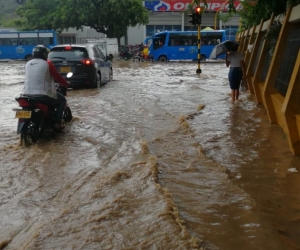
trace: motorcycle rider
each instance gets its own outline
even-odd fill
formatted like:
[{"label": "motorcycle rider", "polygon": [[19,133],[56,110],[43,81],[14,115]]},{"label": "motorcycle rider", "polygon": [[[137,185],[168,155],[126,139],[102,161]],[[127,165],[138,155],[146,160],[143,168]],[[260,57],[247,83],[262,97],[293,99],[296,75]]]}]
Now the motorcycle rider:
[{"label": "motorcycle rider", "polygon": [[49,49],[43,45],[38,45],[33,48],[32,53],[33,59],[27,62],[25,68],[25,81],[22,94],[28,96],[33,97],[36,101],[44,104],[50,107],[55,107],[57,110],[55,120],[55,129],[58,133],[64,128],[61,123],[63,112],[65,108],[66,104],[66,100],[65,96],[60,93],[57,93],[55,84],[55,80],[63,86],[68,87],[69,83],[60,75],[53,64],[49,61],[47,61]]}]

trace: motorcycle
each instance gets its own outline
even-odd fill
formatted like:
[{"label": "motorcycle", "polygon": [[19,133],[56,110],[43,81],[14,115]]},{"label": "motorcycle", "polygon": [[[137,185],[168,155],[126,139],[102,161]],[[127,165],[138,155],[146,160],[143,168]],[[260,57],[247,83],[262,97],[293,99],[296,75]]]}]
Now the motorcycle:
[{"label": "motorcycle", "polygon": [[134,54],[132,52],[124,50],[124,51],[119,52],[119,58],[121,59],[128,60],[134,57]]},{"label": "motorcycle", "polygon": [[[39,103],[35,101],[34,97],[30,97],[25,95],[15,98],[21,108],[22,109],[13,109],[16,113],[15,118],[18,118],[17,133],[20,134],[20,143],[28,146],[35,143],[39,141],[42,136],[49,137],[54,137],[56,133],[55,130],[55,120],[56,108],[46,106],[45,104]],[[62,122],[63,126],[68,123],[72,120],[72,113],[70,108],[67,103],[63,113]],[[56,91],[67,97],[67,90],[71,90],[63,86],[58,85]],[[67,78],[71,77],[74,74],[70,72],[67,74]]]},{"label": "motorcycle", "polygon": [[149,55],[147,56],[142,53],[138,53],[134,56],[133,61],[134,62],[140,62],[149,61],[153,62],[154,61],[154,57],[151,55]]}]

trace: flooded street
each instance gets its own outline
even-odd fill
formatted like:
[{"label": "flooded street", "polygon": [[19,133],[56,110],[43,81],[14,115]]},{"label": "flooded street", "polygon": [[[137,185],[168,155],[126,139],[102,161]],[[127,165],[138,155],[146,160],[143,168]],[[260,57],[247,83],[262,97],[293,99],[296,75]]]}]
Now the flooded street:
[{"label": "flooded street", "polygon": [[223,250],[300,250],[300,158],[292,155],[285,135],[279,126],[270,124],[264,108],[256,104],[254,99],[247,93],[241,93],[239,103],[232,105],[230,101],[230,91],[227,79],[228,69],[223,63],[201,63],[201,77],[196,76],[197,63],[136,63],[124,61],[113,62],[114,80],[98,89],[81,89],[68,92],[68,101],[74,117],[63,133],[52,139],[43,139],[35,145],[28,147],[20,145],[16,129],[17,121],[12,110],[17,104],[14,98],[20,94],[23,86],[25,62],[0,62],[0,134],[0,249],[11,250],[68,249],[133,249],[162,249],[179,250],[188,249]]}]

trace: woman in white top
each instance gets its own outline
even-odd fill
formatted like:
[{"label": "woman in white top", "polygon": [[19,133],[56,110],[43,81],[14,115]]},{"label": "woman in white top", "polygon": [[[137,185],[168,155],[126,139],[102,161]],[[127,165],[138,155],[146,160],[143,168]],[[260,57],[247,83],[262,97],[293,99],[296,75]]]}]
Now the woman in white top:
[{"label": "woman in white top", "polygon": [[246,78],[246,69],[243,54],[237,51],[239,46],[237,43],[237,45],[233,47],[231,52],[229,52],[226,56],[226,66],[229,67],[230,65],[230,68],[228,76],[229,81],[231,90],[231,94],[232,102],[233,103],[238,100],[239,96],[239,90],[242,78]]}]

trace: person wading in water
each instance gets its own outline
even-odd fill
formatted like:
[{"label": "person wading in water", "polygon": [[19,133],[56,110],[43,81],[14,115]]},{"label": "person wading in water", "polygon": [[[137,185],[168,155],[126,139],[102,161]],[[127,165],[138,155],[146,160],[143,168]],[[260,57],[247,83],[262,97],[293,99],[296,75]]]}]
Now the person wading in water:
[{"label": "person wading in water", "polygon": [[241,80],[246,78],[246,68],[244,60],[244,57],[242,53],[238,52],[238,45],[237,43],[227,55],[226,53],[226,66],[229,67],[230,65],[230,69],[228,75],[231,91],[231,102],[233,103],[238,100],[239,96],[239,90],[241,82]]}]

